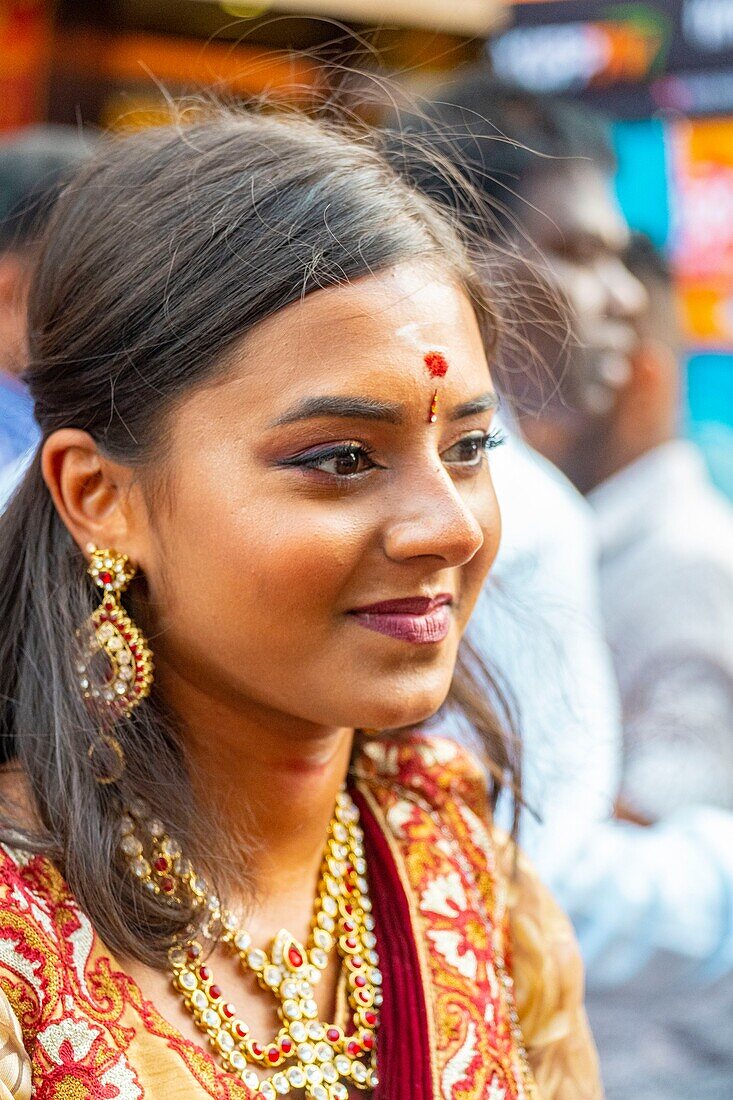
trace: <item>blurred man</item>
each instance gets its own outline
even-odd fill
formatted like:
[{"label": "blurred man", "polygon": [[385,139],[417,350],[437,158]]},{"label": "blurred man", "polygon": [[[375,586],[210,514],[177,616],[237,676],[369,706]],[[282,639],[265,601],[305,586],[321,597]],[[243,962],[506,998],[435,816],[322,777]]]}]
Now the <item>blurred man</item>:
[{"label": "blurred man", "polygon": [[[503,562],[504,576],[520,596],[524,616],[500,620],[490,587],[473,620],[474,638],[488,660],[505,668],[517,698],[530,700],[530,726],[522,722],[530,805],[539,815],[539,825],[526,813],[521,839],[575,923],[593,985],[622,983],[664,954],[667,979],[695,970],[700,977],[723,973],[733,967],[733,815],[708,806],[688,806],[647,827],[613,819],[608,801],[588,796],[614,786],[616,756],[606,741],[612,728],[620,750],[620,727],[596,721],[600,663],[592,676],[588,671],[589,650],[580,661],[576,654],[580,631],[594,631],[595,608],[587,552],[579,569],[577,528],[564,527],[559,511],[541,507],[548,495],[535,477],[535,500],[511,498],[516,469],[505,471],[504,497],[525,513],[519,532],[537,548],[537,567],[521,570],[522,555],[514,551]],[[509,338],[492,364],[492,374],[519,421],[523,434],[586,491],[585,457],[594,442],[587,418],[606,412],[629,379],[647,293],[624,263],[630,235],[615,201],[612,184],[613,157],[602,128],[590,113],[498,84],[486,72],[470,73],[418,116],[401,121],[420,136],[395,142],[394,157],[422,188],[454,208],[473,230],[487,228],[472,216],[477,204],[420,153],[422,143],[457,167],[494,207],[493,247],[486,251],[487,289],[495,297],[502,287],[495,258],[496,244],[509,240],[513,246]],[[567,607],[577,631],[552,630],[556,659],[534,660],[539,638],[546,632],[547,610],[557,627],[556,609]],[[575,689],[564,710],[553,704],[549,721],[540,722],[547,691],[555,704],[557,668]],[[537,573],[548,557],[568,568],[550,573],[540,608],[533,603]],[[582,510],[586,503],[565,484],[565,497]],[[571,313],[571,329],[563,323],[563,303]],[[553,782],[549,765],[553,761],[562,781]],[[586,723],[577,735],[578,712]],[[586,704],[578,709],[577,699],[585,692]],[[523,676],[529,659],[536,670]]]},{"label": "blurred man", "polygon": [[605,414],[594,418],[596,448],[587,454],[588,479],[597,485],[588,498],[596,513],[601,546],[601,584],[604,617],[622,692],[626,749],[623,797],[631,811],[653,821],[682,806],[703,802],[733,810],[733,507],[711,484],[697,447],[678,437],[682,350],[672,280],[665,263],[646,238],[635,237],[627,254],[628,265],[647,290],[648,304],[637,324],[641,341],[630,359],[630,372]]},{"label": "blurred man", "polygon": [[38,433],[30,398],[20,378],[26,359],[25,317],[27,292],[36,244],[58,190],[87,154],[87,148],[74,130],[64,128],[32,127],[0,143],[0,508],[8,491],[14,484],[24,456],[36,444]]}]

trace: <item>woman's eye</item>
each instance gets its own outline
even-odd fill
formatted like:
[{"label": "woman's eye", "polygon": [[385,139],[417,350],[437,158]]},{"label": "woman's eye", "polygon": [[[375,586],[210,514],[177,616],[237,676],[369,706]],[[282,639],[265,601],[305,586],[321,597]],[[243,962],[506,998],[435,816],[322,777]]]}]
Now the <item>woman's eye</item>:
[{"label": "woman's eye", "polygon": [[485,453],[503,442],[503,437],[498,433],[482,433],[464,437],[442,454],[444,463],[466,467],[476,467],[481,464]]},{"label": "woman's eye", "polygon": [[303,457],[298,464],[310,469],[315,469],[339,477],[350,477],[372,468],[376,465],[371,459],[364,447],[359,445],[346,445],[313,455]]}]

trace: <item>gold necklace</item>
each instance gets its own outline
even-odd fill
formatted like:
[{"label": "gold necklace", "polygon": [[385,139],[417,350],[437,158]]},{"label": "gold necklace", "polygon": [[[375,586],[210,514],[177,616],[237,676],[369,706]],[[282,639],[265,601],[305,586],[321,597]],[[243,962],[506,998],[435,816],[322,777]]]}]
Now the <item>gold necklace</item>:
[{"label": "gold necklace", "polygon": [[[177,886],[181,884],[194,904],[207,910],[201,933],[205,939],[224,944],[237,955],[243,970],[254,974],[261,986],[275,997],[281,1028],[271,1042],[258,1042],[214,979],[200,940],[192,939],[171,948],[169,958],[173,984],[227,1071],[234,1073],[262,1100],[271,1100],[301,1088],[313,1100],[348,1100],[348,1083],[360,1089],[374,1089],[378,1083],[376,1068],[376,1036],[382,999],[380,971],[358,810],[345,789],[339,793],[329,829],[308,943],[304,946],[285,930],[278,932],[268,951],[253,946],[250,935],[210,891],[206,882],[181,855],[181,849],[142,803],[135,803],[123,818],[120,848],[133,873],[147,889],[173,900],[181,900]],[[340,956],[352,1019],[348,1028],[319,1020],[314,993],[334,949]],[[147,835],[145,844],[137,836],[138,823]],[[261,1080],[253,1066],[271,1072]]]}]

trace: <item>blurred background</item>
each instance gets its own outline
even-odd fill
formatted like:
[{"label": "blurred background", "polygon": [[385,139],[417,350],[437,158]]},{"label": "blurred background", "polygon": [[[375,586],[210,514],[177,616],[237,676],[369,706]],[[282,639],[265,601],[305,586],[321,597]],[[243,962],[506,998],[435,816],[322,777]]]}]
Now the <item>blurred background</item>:
[{"label": "blurred background", "polygon": [[[615,191],[626,219],[662,263],[633,270],[650,292],[650,308],[660,325],[646,345],[667,343],[683,365],[681,429],[699,447],[712,480],[730,500],[713,492],[695,448],[676,439],[646,441],[640,459],[596,479],[594,512],[571,487],[511,445],[491,463],[504,514],[504,543],[492,597],[478,615],[487,653],[522,697],[528,799],[539,812],[534,840],[525,824],[522,842],[574,920],[591,977],[600,988],[588,1005],[601,1053],[609,1100],[720,1100],[733,1096],[733,1033],[729,1024],[733,1002],[733,488],[733,0],[216,0],[0,0],[0,145],[39,124],[61,124],[85,132],[141,128],[171,120],[168,101],[203,91],[234,101],[264,95],[306,108],[335,100],[370,122],[380,122],[404,87],[406,98],[436,96],[463,73],[490,74],[533,93],[537,118],[556,94],[599,109],[611,123]],[[25,324],[14,295],[27,275],[10,238],[0,244],[0,419],[12,460],[37,442],[30,400],[13,374],[9,349]],[[55,154],[41,134],[34,152],[32,131],[27,149],[9,153],[7,191],[24,187],[23,161],[51,173]],[[617,427],[646,404],[626,382],[629,406],[614,403]],[[561,254],[558,262],[577,271],[597,265],[598,256]],[[560,164],[558,193],[582,209],[576,183],[567,183]],[[600,266],[632,269],[631,255],[604,255]],[[524,143],[530,119],[523,91],[516,128]],[[610,434],[592,437],[597,458],[608,459]],[[681,350],[669,295],[669,271],[681,323]],[[7,493],[19,478],[22,465],[8,465]],[[633,378],[652,378],[647,355]],[[605,159],[597,167],[608,199]]]},{"label": "blurred background", "polygon": [[[620,987],[588,1000],[610,1100],[722,1100],[733,1095],[733,656],[733,515],[727,501],[711,490],[702,463],[682,478],[674,467],[658,482],[645,456],[611,480],[616,502],[603,495],[592,521],[570,485],[554,483],[544,468],[525,473],[515,450],[492,466],[503,490],[505,569],[494,570],[510,595],[512,575],[520,593],[501,621],[496,602],[483,613],[490,656],[523,657],[505,676],[526,703],[522,729],[528,774],[548,768],[555,800],[536,798],[547,839],[523,842],[573,918],[592,978]],[[262,0],[0,0],[0,138],[12,139],[38,124],[62,124],[86,132],[138,128],[170,121],[169,100],[204,91],[236,101],[263,94],[306,108],[334,98],[370,122],[381,121],[398,89],[428,99],[466,72],[487,73],[544,98],[558,95],[600,109],[611,124],[616,195],[629,226],[663,255],[663,273],[643,255],[636,276],[662,291],[658,344],[670,340],[677,357],[676,321],[665,295],[670,271],[682,328],[682,433],[699,446],[714,485],[733,501],[733,0]],[[638,784],[647,803],[633,804],[616,771],[623,719],[626,750],[637,739],[651,761]],[[600,536],[604,626],[615,660],[614,673],[595,633],[596,542]],[[17,444],[10,429],[21,386],[8,378],[0,406],[15,450],[35,444],[35,428]],[[650,451],[662,465],[680,452],[677,439]],[[528,606],[541,626],[528,632],[516,607]],[[10,329],[0,327],[0,380]],[[552,659],[565,663],[553,686],[547,672]],[[619,506],[627,508],[625,540],[618,538]],[[542,650],[543,609],[549,613],[548,646]],[[32,420],[32,411],[21,403],[16,418]],[[598,434],[593,443],[603,456],[608,440]],[[619,944],[639,955],[628,966]],[[574,266],[592,266],[593,257],[579,256]],[[624,712],[617,709],[618,675]]]},{"label": "blurred background", "polygon": [[684,322],[687,360],[686,432],[701,445],[716,484],[733,497],[733,0],[524,0],[518,3],[489,0],[283,0],[259,3],[189,0],[0,0],[0,128],[7,133],[35,122],[78,123],[106,128],[141,126],[165,118],[164,96],[209,88],[239,98],[264,91],[296,102],[327,91],[339,64],[380,67],[414,90],[427,93],[466,63],[485,63],[500,75],[533,90],[580,98],[601,107],[612,120],[618,159],[617,190],[628,222],[663,248],[673,268]]}]

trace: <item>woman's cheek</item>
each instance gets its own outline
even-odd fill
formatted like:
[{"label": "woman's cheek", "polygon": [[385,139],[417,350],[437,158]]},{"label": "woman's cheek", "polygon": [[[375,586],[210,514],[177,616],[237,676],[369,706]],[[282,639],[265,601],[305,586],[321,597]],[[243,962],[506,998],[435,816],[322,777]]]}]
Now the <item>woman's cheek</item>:
[{"label": "woman's cheek", "polygon": [[307,615],[309,607],[319,611],[334,604],[359,559],[359,550],[352,535],[339,524],[315,524],[293,514],[288,524],[270,530],[268,539],[249,544],[245,557],[244,567],[249,578],[250,589],[263,604],[265,611],[275,605],[292,609],[299,615]]}]

